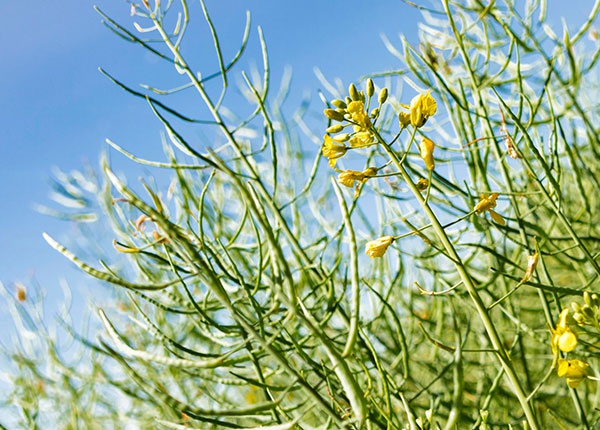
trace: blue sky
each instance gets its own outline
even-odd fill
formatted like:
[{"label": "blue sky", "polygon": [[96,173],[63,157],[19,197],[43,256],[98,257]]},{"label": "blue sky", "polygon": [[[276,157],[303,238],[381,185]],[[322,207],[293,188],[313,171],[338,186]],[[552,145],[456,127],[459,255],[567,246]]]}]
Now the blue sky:
[{"label": "blue sky", "polygon": [[[32,208],[37,203],[48,203],[49,179],[53,165],[66,171],[79,168],[87,161],[96,167],[100,152],[106,149],[105,138],[111,138],[132,152],[147,155],[160,154],[160,125],[142,100],[133,98],[107,80],[97,70],[100,66],[129,84],[161,82],[165,68],[137,46],[124,42],[104,27],[91,2],[78,0],[42,2],[0,0],[0,38],[2,42],[0,68],[0,204],[2,209],[0,221],[0,281],[11,290],[15,280],[28,284],[36,281],[51,297],[58,297],[59,280],[64,278],[76,287],[90,284],[69,262],[49,247],[41,237],[44,230],[64,242],[75,231],[69,224],[35,212]],[[272,70],[276,81],[286,66],[291,66],[294,74],[292,93],[312,92],[315,109],[320,106],[315,92],[321,87],[312,70],[317,65],[328,78],[340,77],[346,84],[369,72],[395,69],[399,63],[385,48],[380,36],[384,33],[391,41],[398,42],[398,33],[404,33],[414,41],[419,15],[415,9],[398,0],[358,1],[336,1],[207,0],[207,6],[220,33],[225,51],[231,56],[237,48],[242,32],[246,9],[252,12],[253,26],[249,54],[245,63],[260,63],[256,25],[263,26],[269,50]],[[98,6],[120,22],[130,25],[129,6],[125,1],[99,1]],[[571,3],[567,12],[556,8],[555,15],[570,13],[569,19],[585,16],[592,2]],[[210,40],[198,38],[199,51],[210,49]],[[114,161],[122,158],[113,154]]]},{"label": "blue sky", "polygon": [[[152,77],[162,76],[164,68],[138,46],[124,42],[104,27],[91,2],[76,0],[54,2],[2,1],[0,5],[0,38],[2,42],[0,68],[0,204],[2,208],[0,223],[0,281],[12,292],[13,282],[38,283],[52,300],[60,300],[59,280],[64,279],[76,288],[90,284],[71,263],[50,248],[42,238],[42,232],[48,232],[60,241],[66,241],[75,231],[69,224],[38,213],[33,209],[34,205],[48,203],[49,181],[54,165],[65,171],[79,168],[87,162],[96,167],[100,152],[108,148],[103,140],[108,137],[124,145],[128,150],[145,154],[159,154],[161,125],[153,117],[145,103],[128,95],[101,75],[97,69],[101,67],[133,86],[141,82],[153,83]],[[379,35],[384,34],[398,42],[398,33],[415,34],[418,15],[414,9],[397,0],[384,0],[368,3],[356,0],[341,2],[326,1],[280,2],[261,0],[207,0],[208,8],[221,35],[224,48],[231,56],[238,47],[247,9],[252,12],[253,28],[247,62],[260,64],[256,26],[261,25],[265,33],[275,81],[286,66],[291,66],[294,74],[293,93],[312,92],[315,109],[320,105],[315,91],[320,87],[313,70],[316,65],[330,78],[339,77],[348,82],[370,72],[398,68],[398,61],[386,51]],[[98,6],[120,22],[130,25],[129,6],[126,1],[99,1]],[[198,49],[210,49],[210,39],[198,40]]]}]

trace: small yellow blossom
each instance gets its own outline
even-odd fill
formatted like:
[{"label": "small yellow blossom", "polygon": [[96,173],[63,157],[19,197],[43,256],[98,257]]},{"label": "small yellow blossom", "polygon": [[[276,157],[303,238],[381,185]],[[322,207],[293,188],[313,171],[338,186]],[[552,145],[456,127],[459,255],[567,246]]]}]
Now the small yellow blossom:
[{"label": "small yellow blossom", "polygon": [[377,173],[377,168],[371,167],[363,171],[345,170],[339,174],[339,182],[343,185],[352,188],[357,180],[359,183],[365,183],[366,181]]},{"label": "small yellow blossom", "polygon": [[571,352],[577,345],[578,341],[577,336],[570,327],[574,322],[573,318],[569,316],[569,309],[567,307],[561,311],[557,325],[555,329],[552,329],[552,337],[551,344],[553,351],[559,350],[566,353]]},{"label": "small yellow blossom", "polygon": [[410,115],[409,113],[401,112],[398,115],[399,122],[402,129],[406,128],[410,123]]},{"label": "small yellow blossom", "polygon": [[353,134],[349,141],[350,146],[355,148],[364,147],[368,146],[374,143],[375,140],[374,135],[367,131],[361,131]]},{"label": "small yellow blossom", "polygon": [[362,129],[367,130],[371,127],[371,122],[369,116],[365,110],[364,103],[361,101],[353,101],[349,103],[346,110],[351,116],[352,121],[358,124]]},{"label": "small yellow blossom", "polygon": [[328,135],[324,135],[324,143],[322,149],[322,154],[329,159],[329,165],[333,168],[335,165],[337,159],[342,157],[347,153],[348,147],[342,144],[339,144],[333,141],[333,139]]},{"label": "small yellow blossom", "polygon": [[479,203],[474,207],[474,211],[478,214],[480,214],[486,211],[489,212],[493,220],[497,223],[503,226],[506,223],[502,216],[493,210],[496,206],[496,201],[500,193],[493,193],[489,195],[482,194]]},{"label": "small yellow blossom", "polygon": [[571,360],[559,359],[558,364],[557,375],[560,377],[565,377],[567,383],[570,388],[575,388],[585,379],[590,375],[590,371],[589,364],[583,361],[576,359]]},{"label": "small yellow blossom", "polygon": [[409,109],[410,111],[410,118],[411,124],[415,127],[421,127],[425,124],[429,117],[433,116],[437,110],[437,104],[434,98],[430,95],[430,91],[425,92],[427,93],[416,95],[411,101]]},{"label": "small yellow blossom", "polygon": [[433,157],[433,153],[435,146],[434,142],[427,138],[423,138],[420,145],[419,145],[421,157],[422,157],[428,170],[433,170],[435,166],[434,158]]},{"label": "small yellow blossom", "polygon": [[366,244],[366,253],[369,257],[374,258],[382,257],[385,253],[387,249],[391,244],[394,240],[394,236],[384,236],[372,241],[371,241]]}]

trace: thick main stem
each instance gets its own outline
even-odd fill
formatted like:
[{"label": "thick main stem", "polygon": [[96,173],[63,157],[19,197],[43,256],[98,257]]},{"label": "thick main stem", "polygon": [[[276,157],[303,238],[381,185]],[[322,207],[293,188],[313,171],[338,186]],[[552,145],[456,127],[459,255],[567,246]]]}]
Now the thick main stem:
[{"label": "thick main stem", "polygon": [[376,131],[375,133],[378,140],[401,174],[404,180],[415,196],[429,219],[434,230],[456,268],[465,287],[474,304],[488,336],[495,350],[501,364],[513,388],[514,392],[520,403],[531,429],[535,430],[539,429],[536,418],[515,370],[508,355],[505,350],[499,335],[477,290],[461,259],[435,214],[418,189],[396,154],[381,137]]}]

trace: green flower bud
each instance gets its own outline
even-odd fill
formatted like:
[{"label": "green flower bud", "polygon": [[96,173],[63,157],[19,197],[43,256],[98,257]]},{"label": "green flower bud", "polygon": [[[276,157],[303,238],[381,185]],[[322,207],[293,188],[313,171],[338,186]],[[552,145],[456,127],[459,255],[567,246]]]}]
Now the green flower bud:
[{"label": "green flower bud", "polygon": [[331,101],[331,104],[337,108],[339,108],[346,109],[347,105],[343,100],[337,99],[335,99]]},{"label": "green flower bud", "polygon": [[331,109],[326,109],[325,108],[324,113],[326,117],[332,120],[339,121],[343,121],[344,117],[343,113],[341,113],[335,110]]},{"label": "green flower bud", "polygon": [[372,110],[370,116],[372,118],[377,118],[379,116],[380,110],[379,108],[376,108]]},{"label": "green flower bud", "polygon": [[380,92],[379,94],[378,101],[381,106],[387,100],[388,96],[388,89],[384,87]]},{"label": "green flower bud", "polygon": [[375,91],[374,84],[371,78],[370,77],[367,81],[366,86],[366,94],[368,97],[372,97]]},{"label": "green flower bud", "polygon": [[349,86],[349,94],[352,100],[354,101],[358,101],[362,98],[360,98],[360,94],[357,89],[353,83],[352,82]]},{"label": "green flower bud", "polygon": [[579,304],[576,302],[572,302],[571,304],[571,308],[574,314],[575,313],[579,313],[581,312],[581,308]]},{"label": "green flower bud", "polygon": [[594,307],[598,307],[600,304],[600,300],[597,294],[596,293],[592,293],[594,294],[591,294],[591,298],[592,306]]},{"label": "green flower bud", "polygon": [[348,105],[353,101],[350,97],[346,96],[345,98],[345,102],[347,106]]},{"label": "green flower bud", "polygon": [[349,140],[350,138],[350,134],[346,133],[344,133],[332,137],[333,140],[337,142],[345,142]]},{"label": "green flower bud", "polygon": [[338,133],[342,131],[344,127],[340,124],[336,124],[327,128],[326,131],[328,133]]}]

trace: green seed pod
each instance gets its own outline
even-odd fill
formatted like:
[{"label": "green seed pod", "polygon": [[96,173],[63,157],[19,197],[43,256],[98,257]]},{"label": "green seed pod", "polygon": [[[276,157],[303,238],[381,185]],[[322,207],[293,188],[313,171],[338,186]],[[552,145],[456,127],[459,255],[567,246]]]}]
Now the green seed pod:
[{"label": "green seed pod", "polygon": [[379,94],[378,101],[380,105],[384,104],[386,101],[388,97],[388,89],[384,87],[380,92]]},{"label": "green seed pod", "polygon": [[325,108],[324,113],[326,117],[332,120],[339,121],[343,121],[345,116],[341,113],[335,110],[331,109],[326,109]]},{"label": "green seed pod", "polygon": [[327,128],[326,131],[328,133],[338,133],[342,131],[344,127],[340,124],[336,124]]},{"label": "green seed pod", "polygon": [[360,98],[360,94],[359,92],[353,83],[352,82],[349,86],[349,94],[352,100],[354,101],[358,101],[362,98]]},{"label": "green seed pod", "polygon": [[337,99],[335,99],[331,101],[331,104],[337,108],[339,108],[346,109],[347,105],[343,100]]},{"label": "green seed pod", "polygon": [[595,314],[591,307],[586,304],[587,305],[582,306],[581,308],[581,312],[584,316],[587,319],[593,321],[595,318]]},{"label": "green seed pod", "polygon": [[370,77],[367,81],[366,86],[366,94],[368,97],[372,97],[374,94],[375,89],[374,84],[371,78]]},{"label": "green seed pod", "polygon": [[583,299],[586,305],[591,306],[592,306],[592,301],[589,292],[585,291],[584,291],[583,295]]}]

